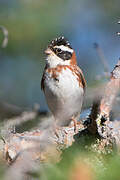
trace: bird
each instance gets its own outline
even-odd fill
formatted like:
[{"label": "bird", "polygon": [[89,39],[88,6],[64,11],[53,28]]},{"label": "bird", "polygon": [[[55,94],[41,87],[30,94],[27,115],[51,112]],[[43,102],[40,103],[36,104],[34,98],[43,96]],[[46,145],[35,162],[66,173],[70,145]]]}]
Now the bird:
[{"label": "bird", "polygon": [[49,44],[46,50],[45,49],[46,59],[46,64],[44,69],[42,78],[41,83],[41,89],[43,90],[48,106],[54,117],[55,121],[54,121],[56,126],[68,126],[73,120],[74,124],[74,128],[76,131],[76,124],[81,111],[82,106],[85,92],[86,88],[86,81],[85,79],[82,71],[77,64],[76,55],[74,50],[71,46],[69,42],[64,36],[60,36],[60,37],[53,39]]}]

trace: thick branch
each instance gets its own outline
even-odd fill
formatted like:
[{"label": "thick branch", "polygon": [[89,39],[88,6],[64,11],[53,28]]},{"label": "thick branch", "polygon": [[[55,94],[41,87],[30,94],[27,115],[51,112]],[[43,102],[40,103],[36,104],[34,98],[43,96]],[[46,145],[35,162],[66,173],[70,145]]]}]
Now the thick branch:
[{"label": "thick branch", "polygon": [[107,85],[105,89],[105,92],[100,104],[100,114],[103,116],[107,117],[109,120],[109,114],[111,110],[113,103],[119,90],[120,86],[120,59],[117,64],[114,68],[112,72],[111,73],[111,78]]},{"label": "thick branch", "polygon": [[[101,100],[98,100],[94,102],[91,113],[89,117],[90,118],[92,122],[88,128],[90,132],[94,134],[98,132],[98,128],[106,121],[108,122],[109,121],[109,117],[111,109],[117,94],[120,87],[120,60],[119,60],[117,65],[116,65],[111,73],[111,78],[109,82],[107,83],[104,94]],[[100,127],[103,128],[103,126]]]}]

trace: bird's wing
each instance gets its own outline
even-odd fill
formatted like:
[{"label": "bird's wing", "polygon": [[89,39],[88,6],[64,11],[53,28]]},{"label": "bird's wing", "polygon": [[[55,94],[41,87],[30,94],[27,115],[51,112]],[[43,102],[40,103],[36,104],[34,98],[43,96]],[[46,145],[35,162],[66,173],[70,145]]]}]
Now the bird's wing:
[{"label": "bird's wing", "polygon": [[82,70],[77,66],[76,66],[75,70],[76,68],[76,75],[78,76],[79,80],[82,85],[85,91],[86,87],[86,81],[83,74]]},{"label": "bird's wing", "polygon": [[43,74],[41,81],[41,90],[45,91],[44,90],[44,86],[45,76],[45,74],[47,68],[47,64],[44,69]]}]

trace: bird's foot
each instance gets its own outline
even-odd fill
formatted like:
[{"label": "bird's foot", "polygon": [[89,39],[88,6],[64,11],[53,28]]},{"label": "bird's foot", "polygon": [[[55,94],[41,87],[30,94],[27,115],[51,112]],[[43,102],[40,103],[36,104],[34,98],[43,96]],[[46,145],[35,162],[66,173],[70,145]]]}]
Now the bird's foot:
[{"label": "bird's foot", "polygon": [[76,135],[78,133],[77,120],[73,118],[72,117],[72,122],[74,127],[74,131]]}]

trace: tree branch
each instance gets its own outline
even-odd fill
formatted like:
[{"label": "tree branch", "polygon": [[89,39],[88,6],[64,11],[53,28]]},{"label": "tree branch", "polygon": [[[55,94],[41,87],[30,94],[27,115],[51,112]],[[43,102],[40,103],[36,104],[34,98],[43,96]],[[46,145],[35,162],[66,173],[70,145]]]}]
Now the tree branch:
[{"label": "tree branch", "polygon": [[104,125],[108,123],[110,118],[109,119],[111,109],[117,94],[120,88],[120,59],[117,64],[114,68],[112,72],[111,71],[111,76],[110,80],[107,84],[105,88],[105,90],[104,94],[102,98],[94,102],[93,105],[91,113],[89,117],[90,118],[92,123],[90,124],[88,128],[91,133],[94,134],[99,132],[100,135],[103,136],[104,129]]},{"label": "tree branch", "polygon": [[4,26],[0,26],[0,30],[2,31],[4,38],[2,42],[1,48],[2,46],[2,48],[6,48],[6,47],[8,43],[8,31]]}]

